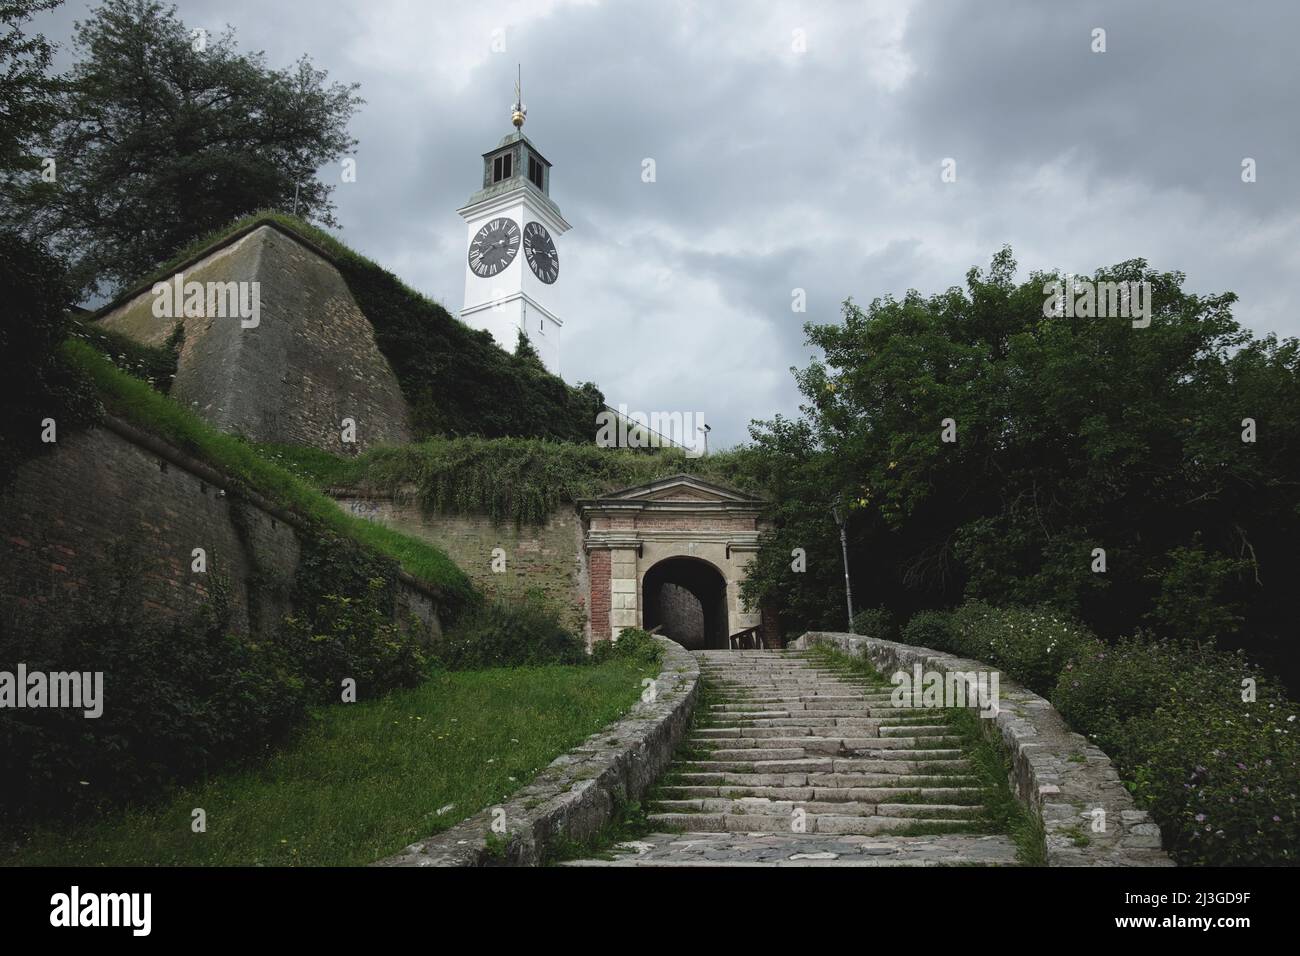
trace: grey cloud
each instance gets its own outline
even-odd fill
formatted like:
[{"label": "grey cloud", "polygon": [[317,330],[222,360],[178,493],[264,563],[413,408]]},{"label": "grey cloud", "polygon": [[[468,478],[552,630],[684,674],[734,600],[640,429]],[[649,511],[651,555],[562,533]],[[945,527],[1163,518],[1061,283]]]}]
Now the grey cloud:
[{"label": "grey cloud", "polygon": [[[1300,27],[1300,6],[1291,3],[1127,2],[1048,4],[1017,0],[911,4],[896,47],[879,26],[900,4],[617,3],[568,5],[508,23],[508,6],[427,4],[410,21],[409,5],[186,0],[179,12],[192,25],[235,24],[243,44],[281,65],[306,51],[337,79],[360,81],[367,103],[357,121],[359,181],[336,189],[343,240],[455,311],[463,294],[463,225],[454,212],[475,188],[480,155],[506,132],[516,62],[523,62],[528,134],[554,164],[552,194],[575,228],[560,245],[568,276],[581,276],[565,312],[565,378],[596,381],[611,399],[645,409],[704,411],[717,446],[744,440],[749,419],[797,411],[798,397],[786,368],[807,362],[802,321],[836,321],[842,299],[943,291],[1010,242],[1022,267],[1087,270],[1139,254],[1161,269],[1183,269],[1195,290],[1240,292],[1239,316],[1258,331],[1299,332],[1291,251],[1300,239],[1295,93],[1300,75],[1291,47]],[[508,54],[471,56],[487,43],[484,25],[498,14],[507,28]],[[938,186],[938,162],[947,155],[959,159],[960,183]],[[789,55],[790,29],[807,25],[810,49],[801,58]],[[50,16],[56,37],[86,8],[74,4]],[[1238,177],[1243,155],[1259,160],[1259,182],[1246,187]],[[1093,26],[1107,28],[1108,53],[1088,51]],[[789,311],[794,286],[808,290],[807,315]],[[659,164],[656,184],[639,179],[645,156]]]}]

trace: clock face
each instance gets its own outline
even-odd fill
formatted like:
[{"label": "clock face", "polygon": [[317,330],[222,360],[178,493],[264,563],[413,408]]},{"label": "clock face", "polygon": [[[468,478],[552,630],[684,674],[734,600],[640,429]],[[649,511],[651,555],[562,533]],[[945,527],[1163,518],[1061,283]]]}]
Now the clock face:
[{"label": "clock face", "polygon": [[535,221],[527,224],[523,232],[523,243],[526,259],[533,272],[543,283],[550,284],[554,283],[558,276],[558,256],[553,240],[543,225]]},{"label": "clock face", "polygon": [[504,217],[491,220],[480,229],[471,242],[468,254],[469,266],[476,276],[485,278],[496,276],[511,264],[517,254],[520,243],[520,230],[513,220]]}]

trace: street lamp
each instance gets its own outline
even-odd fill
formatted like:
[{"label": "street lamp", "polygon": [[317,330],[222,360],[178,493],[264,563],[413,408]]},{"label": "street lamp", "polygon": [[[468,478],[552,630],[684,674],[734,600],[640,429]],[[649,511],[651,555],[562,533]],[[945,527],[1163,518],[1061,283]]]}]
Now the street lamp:
[{"label": "street lamp", "polygon": [[838,527],[841,546],[844,572],[846,601],[848,617],[848,633],[855,634],[853,621],[854,617],[847,545],[846,524],[841,505],[841,499],[837,496],[831,506],[831,513]]}]

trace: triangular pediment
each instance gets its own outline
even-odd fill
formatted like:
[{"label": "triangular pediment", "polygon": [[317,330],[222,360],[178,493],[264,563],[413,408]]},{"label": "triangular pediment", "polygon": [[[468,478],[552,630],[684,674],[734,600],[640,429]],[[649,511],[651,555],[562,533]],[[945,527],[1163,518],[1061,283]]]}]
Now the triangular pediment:
[{"label": "triangular pediment", "polygon": [[682,474],[614,492],[605,498],[626,501],[715,503],[719,504],[736,503],[759,503],[760,499],[747,494],[688,475]]}]

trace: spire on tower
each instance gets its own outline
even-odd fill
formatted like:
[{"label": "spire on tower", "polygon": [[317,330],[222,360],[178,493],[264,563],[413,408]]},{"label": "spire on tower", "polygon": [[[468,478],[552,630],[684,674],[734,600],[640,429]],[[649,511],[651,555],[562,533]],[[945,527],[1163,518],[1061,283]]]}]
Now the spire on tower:
[{"label": "spire on tower", "polygon": [[515,87],[515,100],[512,109],[512,123],[517,129],[521,128],[525,121],[527,113],[527,109],[522,100],[521,65],[518,65],[517,81]]}]

